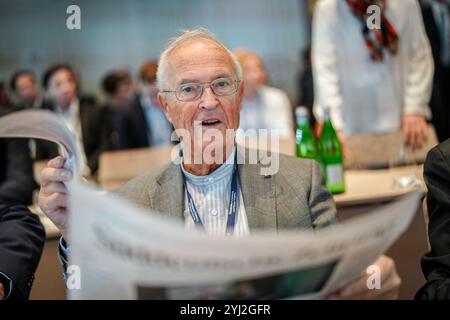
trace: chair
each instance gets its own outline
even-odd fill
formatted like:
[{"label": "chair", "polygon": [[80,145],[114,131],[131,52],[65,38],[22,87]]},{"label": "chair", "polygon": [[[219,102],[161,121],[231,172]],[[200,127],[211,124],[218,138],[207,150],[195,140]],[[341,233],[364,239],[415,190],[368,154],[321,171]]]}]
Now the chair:
[{"label": "chair", "polygon": [[175,155],[178,148],[171,146],[167,147],[147,148],[137,149],[133,149],[121,151],[109,151],[101,153],[99,160],[99,166],[98,179],[101,187],[107,191],[112,191],[117,189],[127,181],[156,167],[169,163],[171,161],[172,151]]}]

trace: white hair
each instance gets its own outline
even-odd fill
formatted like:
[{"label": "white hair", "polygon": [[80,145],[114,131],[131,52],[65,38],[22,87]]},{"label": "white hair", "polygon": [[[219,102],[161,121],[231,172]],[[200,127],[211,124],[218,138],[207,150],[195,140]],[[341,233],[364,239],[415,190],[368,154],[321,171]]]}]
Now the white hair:
[{"label": "white hair", "polygon": [[191,30],[181,30],[178,36],[170,39],[166,45],[160,56],[157,72],[157,82],[159,90],[162,91],[168,88],[163,88],[166,84],[166,72],[168,65],[168,58],[171,52],[181,45],[190,42],[201,40],[206,40],[212,42],[218,46],[224,49],[229,55],[232,61],[239,82],[242,78],[242,69],[238,60],[234,54],[222,43],[216,38],[217,37],[205,28],[199,28]]}]

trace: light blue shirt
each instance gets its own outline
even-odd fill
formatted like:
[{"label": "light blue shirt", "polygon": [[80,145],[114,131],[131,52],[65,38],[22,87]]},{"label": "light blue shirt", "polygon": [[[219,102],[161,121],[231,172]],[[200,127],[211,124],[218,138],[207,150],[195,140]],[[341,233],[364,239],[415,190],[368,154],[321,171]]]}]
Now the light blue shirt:
[{"label": "light blue shirt", "polygon": [[[236,147],[224,164],[208,175],[204,176],[196,176],[186,171],[181,164],[181,169],[186,179],[186,185],[193,199],[207,234],[217,236],[224,236],[226,232],[227,217],[229,206],[231,191],[231,183],[234,167]],[[236,237],[246,237],[249,233],[249,228],[243,200],[241,188],[239,186],[239,200],[235,227],[233,235]],[[185,224],[187,229],[195,229],[196,227],[187,204],[187,196],[185,195],[184,215],[185,219]]]},{"label": "light blue shirt", "polygon": [[148,98],[141,97],[141,106],[142,104],[148,127],[150,128],[149,139],[150,146],[154,147],[170,145],[171,143],[171,139],[172,129],[170,124],[164,114],[162,110],[158,106],[154,106]]}]

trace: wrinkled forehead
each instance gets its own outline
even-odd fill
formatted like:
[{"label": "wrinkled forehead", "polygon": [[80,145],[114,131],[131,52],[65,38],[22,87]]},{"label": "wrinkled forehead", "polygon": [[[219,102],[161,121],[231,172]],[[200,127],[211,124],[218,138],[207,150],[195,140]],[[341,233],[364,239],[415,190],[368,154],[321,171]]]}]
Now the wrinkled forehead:
[{"label": "wrinkled forehead", "polygon": [[202,39],[185,43],[180,45],[172,51],[168,57],[168,65],[166,79],[171,84],[178,84],[189,81],[211,81],[218,77],[229,76],[236,77],[236,70],[229,52],[219,45],[207,39]]}]

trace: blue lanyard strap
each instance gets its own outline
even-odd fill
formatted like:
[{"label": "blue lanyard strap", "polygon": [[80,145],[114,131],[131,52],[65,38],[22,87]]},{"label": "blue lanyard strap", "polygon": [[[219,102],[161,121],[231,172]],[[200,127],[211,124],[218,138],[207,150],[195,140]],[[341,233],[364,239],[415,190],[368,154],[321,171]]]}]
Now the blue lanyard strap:
[{"label": "blue lanyard strap", "polygon": [[[236,218],[238,206],[239,197],[238,190],[238,173],[237,162],[235,158],[235,164],[232,177],[231,188],[230,200],[228,212],[227,217],[226,236],[233,235],[236,222]],[[184,188],[186,191],[188,203],[188,208],[192,218],[196,226],[201,229],[205,230],[204,224],[203,224],[193,199],[187,187],[186,179],[182,171],[182,173]]]}]

